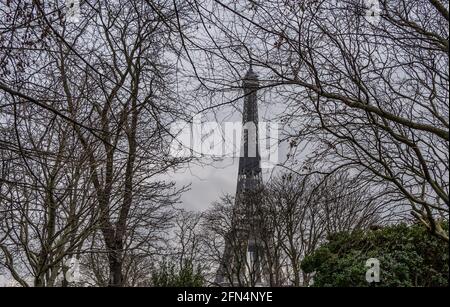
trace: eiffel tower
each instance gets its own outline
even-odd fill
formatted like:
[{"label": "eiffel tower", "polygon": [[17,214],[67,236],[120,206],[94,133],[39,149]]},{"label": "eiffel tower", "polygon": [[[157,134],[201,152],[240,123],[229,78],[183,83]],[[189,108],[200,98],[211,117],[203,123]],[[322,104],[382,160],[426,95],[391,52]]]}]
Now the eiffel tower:
[{"label": "eiffel tower", "polygon": [[268,280],[265,276],[267,271],[264,256],[264,247],[261,235],[264,229],[260,211],[262,185],[261,162],[258,140],[258,124],[257,91],[259,87],[258,77],[251,66],[242,81],[242,85],[244,92],[244,102],[242,123],[244,127],[242,135],[236,194],[231,228],[225,239],[225,247],[222,259],[215,280],[216,284],[223,286],[266,286]]}]

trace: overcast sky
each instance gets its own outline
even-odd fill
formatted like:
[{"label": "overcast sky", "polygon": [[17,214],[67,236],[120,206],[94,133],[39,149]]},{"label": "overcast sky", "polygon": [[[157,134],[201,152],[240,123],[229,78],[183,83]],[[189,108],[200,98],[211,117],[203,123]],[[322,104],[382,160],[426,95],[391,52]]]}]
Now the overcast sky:
[{"label": "overcast sky", "polygon": [[[238,165],[239,161],[238,157],[230,158],[232,157],[213,162],[209,159],[204,159],[195,164],[191,163],[186,167],[179,171],[165,175],[164,177],[175,181],[179,187],[190,185],[190,189],[182,195],[180,207],[190,210],[198,210],[203,211],[225,194],[235,194],[238,174]],[[201,117],[205,121],[218,121],[222,128],[225,122],[242,122],[242,109],[244,100],[242,97],[234,104],[219,110],[212,115],[205,114]],[[266,121],[272,121],[283,110],[277,109],[277,104],[273,101],[271,96],[259,90],[258,95],[258,104],[259,122]],[[273,175],[275,169],[262,168],[264,182]],[[286,151],[285,146],[279,146],[279,160],[282,159]],[[241,74],[245,75],[246,71]]]}]

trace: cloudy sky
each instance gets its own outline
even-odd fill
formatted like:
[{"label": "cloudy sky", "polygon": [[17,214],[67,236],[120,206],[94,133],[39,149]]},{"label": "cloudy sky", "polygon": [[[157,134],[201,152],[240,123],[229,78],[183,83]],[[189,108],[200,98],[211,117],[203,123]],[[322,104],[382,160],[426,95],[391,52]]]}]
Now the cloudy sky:
[{"label": "cloudy sky", "polygon": [[[211,161],[211,159],[204,159],[199,161],[199,163],[192,164],[175,173],[168,174],[167,178],[175,181],[179,187],[190,185],[190,189],[181,196],[181,206],[186,209],[193,210],[204,210],[210,206],[213,202],[218,200],[223,194],[235,194],[238,173],[239,157],[227,157],[217,161]],[[267,109],[275,110],[274,106],[270,107],[264,102],[264,97],[259,97],[259,118],[260,122],[269,120]],[[262,168],[263,181],[266,181],[278,171],[278,168]],[[285,155],[286,149],[282,144],[278,149],[278,157],[277,161],[281,161]],[[239,111],[228,119],[227,121],[241,122],[242,116]],[[225,122],[220,122],[222,128]],[[241,107],[243,104],[243,99],[241,99]],[[275,112],[270,113],[274,116]]]},{"label": "cloudy sky", "polygon": [[[205,159],[201,160],[197,163],[192,163],[176,173],[171,173],[164,177],[175,181],[179,187],[190,185],[190,189],[181,196],[181,207],[190,210],[205,210],[215,201],[225,194],[235,194],[238,174],[238,157],[228,157],[217,161],[211,161],[211,159]],[[245,99],[241,98],[236,103],[226,108],[219,110],[212,115],[205,114],[202,120],[206,121],[217,121],[223,129],[225,122],[241,123],[242,119],[241,111]],[[269,122],[274,123],[273,119],[281,112],[277,106],[272,100],[270,95],[262,92],[258,92],[258,102],[259,122]],[[263,181],[271,177],[278,170],[275,168],[262,168]],[[281,161],[286,151],[286,147],[282,145],[278,147],[278,157],[277,161]],[[226,141],[228,136],[224,136],[227,147],[228,142]],[[231,140],[230,144],[234,144]]]}]

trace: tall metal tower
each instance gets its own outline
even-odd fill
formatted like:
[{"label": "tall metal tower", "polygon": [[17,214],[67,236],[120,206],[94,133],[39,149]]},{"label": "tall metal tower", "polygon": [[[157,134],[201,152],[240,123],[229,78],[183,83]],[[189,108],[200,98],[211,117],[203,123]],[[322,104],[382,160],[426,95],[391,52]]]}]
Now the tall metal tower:
[{"label": "tall metal tower", "polygon": [[262,186],[261,161],[258,140],[258,122],[257,91],[259,87],[258,78],[251,66],[243,79],[244,101],[242,122],[244,127],[242,135],[241,148],[239,163],[237,187],[231,228],[225,239],[225,248],[222,260],[216,276],[216,283],[225,286],[257,286],[266,285],[267,281],[265,276],[267,272],[262,237],[264,227],[260,209]]}]

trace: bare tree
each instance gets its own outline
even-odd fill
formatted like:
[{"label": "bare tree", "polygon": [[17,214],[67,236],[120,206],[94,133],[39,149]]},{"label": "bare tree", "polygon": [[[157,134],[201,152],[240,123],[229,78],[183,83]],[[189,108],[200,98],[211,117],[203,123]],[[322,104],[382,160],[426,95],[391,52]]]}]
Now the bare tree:
[{"label": "bare tree", "polygon": [[[205,259],[207,259],[211,271],[210,280],[215,285],[220,285],[221,281],[216,281],[216,275],[219,270],[224,279],[223,283],[233,286],[255,286],[263,273],[258,266],[268,259],[263,251],[257,251],[258,262],[249,258],[248,244],[250,239],[256,239],[248,236],[248,227],[256,226],[245,225],[246,217],[245,209],[240,206],[235,204],[234,198],[228,195],[225,195],[209,209],[205,212],[203,224]],[[261,239],[264,235],[261,227],[262,232],[258,234]]]},{"label": "bare tree", "polygon": [[0,240],[1,256],[1,265],[6,267],[13,278],[23,286],[56,286],[58,275],[64,272],[64,263],[71,257],[75,257],[81,251],[85,240],[95,228],[97,213],[92,198],[92,193],[85,155],[77,150],[78,144],[72,130],[59,119],[47,112],[36,112],[35,106],[23,104],[11,108],[12,113],[7,128],[3,130],[2,140],[17,146],[1,149],[3,165],[1,196],[0,200],[2,217],[0,221],[1,236]]},{"label": "bare tree", "polygon": [[[173,10],[165,1],[155,2],[150,7],[145,1],[126,0],[115,3],[104,1],[82,2],[82,21],[76,25],[65,19],[66,7],[60,2],[53,3],[9,1],[1,8],[0,14],[6,21],[1,38],[1,71],[0,92],[2,99],[1,121],[7,123],[1,142],[2,156],[6,157],[2,181],[2,206],[24,230],[17,233],[25,252],[31,247],[25,232],[42,222],[34,211],[37,197],[23,188],[19,198],[12,198],[15,186],[32,185],[33,193],[40,194],[45,218],[40,231],[32,239],[43,241],[39,261],[30,256],[30,261],[41,262],[33,274],[38,276],[35,285],[51,285],[54,279],[41,279],[42,274],[54,275],[64,255],[73,251],[75,247],[97,248],[95,259],[108,258],[108,285],[121,286],[127,283],[125,263],[131,266],[134,260],[156,247],[172,216],[170,212],[183,188],[175,188],[174,183],[161,179],[160,175],[175,168],[183,159],[169,157],[170,140],[169,124],[187,114],[187,105],[180,109],[175,88],[167,86],[172,80],[174,68],[165,57],[174,46],[167,20],[174,17]],[[82,232],[61,255],[53,256],[50,245],[59,243],[53,226],[59,218],[62,228]],[[17,242],[11,242],[11,225],[6,223],[1,242],[16,249]],[[8,253],[5,246],[5,263],[14,275],[20,276],[12,263],[14,257]],[[74,209],[67,213],[58,211],[70,196]],[[18,202],[32,213],[11,210],[10,206]],[[93,241],[99,231],[104,244],[83,242],[88,236]],[[29,179],[26,183],[18,175],[21,169],[27,170]],[[81,223],[89,222],[89,233],[80,224],[74,224],[74,218]],[[12,195],[3,199],[3,190]],[[96,277],[100,278],[100,270],[96,270]],[[1,220],[10,223],[3,215]]]},{"label": "bare tree", "polygon": [[390,208],[390,198],[382,191],[372,190],[367,182],[361,182],[357,176],[351,177],[347,172],[340,172],[330,176],[308,175],[304,176],[293,173],[285,173],[271,180],[266,189],[267,194],[265,204],[267,221],[274,229],[274,241],[278,243],[280,251],[284,255],[278,257],[284,265],[284,270],[286,282],[295,286],[308,285],[310,277],[301,271],[300,264],[304,257],[310,254],[326,240],[327,236],[337,232],[368,229],[374,225],[380,226],[389,222],[392,215]]},{"label": "bare tree", "polygon": [[184,209],[178,211],[175,219],[174,240],[172,240],[172,249],[175,260],[177,261],[180,268],[183,268],[186,264],[199,266],[203,266],[202,259],[202,236],[201,231],[202,213],[200,212],[187,211]]},{"label": "bare tree", "polygon": [[[366,230],[373,226],[380,226],[391,222],[392,213],[390,204],[391,198],[383,191],[372,189],[369,182],[361,181],[358,176],[352,176],[347,171],[330,175],[300,175],[293,173],[283,173],[269,181],[263,190],[258,192],[257,214],[262,217],[259,238],[263,241],[264,249],[260,255],[268,272],[261,272],[269,279],[265,281],[271,286],[308,286],[311,276],[302,272],[300,264],[304,257],[310,254],[326,241],[328,235],[343,231]],[[204,213],[203,224],[205,259],[209,260],[212,275],[209,277],[212,281],[219,264],[225,263],[222,269],[229,285],[246,286],[254,286],[257,279],[253,276],[256,271],[246,255],[247,247],[245,239],[236,230],[236,205],[232,197],[225,196]],[[224,254],[226,244],[231,245],[232,255]]]},{"label": "bare tree", "polygon": [[[405,220],[404,209],[448,245],[448,231],[441,226],[449,213],[449,147],[448,0],[381,0],[369,8],[361,1],[190,0],[186,1],[154,0],[82,1],[80,22],[67,20],[65,1],[38,1],[0,0],[0,267],[22,286],[71,286],[65,278],[68,258],[76,258],[83,266],[83,284],[99,286],[148,286],[150,274],[166,256],[182,268],[193,263],[213,280],[218,265],[233,258],[234,264],[224,268],[230,285],[253,286],[262,274],[248,258],[244,227],[256,227],[264,249],[259,255],[268,269],[269,285],[307,285],[310,277],[301,272],[300,261],[332,233],[367,228],[374,224],[387,223],[392,216]],[[236,207],[233,198],[227,195],[204,213],[174,210],[184,189],[164,176],[192,158],[173,158],[169,151],[174,137],[169,128],[176,120],[192,121],[189,111],[214,113],[241,100],[240,77],[249,65],[260,75],[260,100],[271,105],[270,114],[283,125],[283,139],[289,143],[289,153],[282,167],[290,172],[274,179],[254,195],[245,195],[251,210]],[[238,222],[253,214],[257,215],[249,226]],[[230,254],[222,255],[228,243]]]},{"label": "bare tree", "polygon": [[[310,155],[300,157],[319,167],[316,171],[329,174],[345,167],[359,173],[376,184],[389,183],[391,191],[408,203],[412,214],[435,235],[448,242],[448,234],[440,225],[441,219],[448,219],[449,166],[448,157],[449,134],[448,105],[448,1],[378,1],[374,7],[365,7],[363,1],[248,1],[241,2],[216,0],[211,2],[196,2],[195,6],[205,32],[211,34],[207,40],[192,39],[192,45],[199,44],[209,61],[196,66],[199,78],[207,86],[221,86],[222,90],[233,88],[233,81],[242,64],[252,62],[264,79],[261,83],[273,101],[278,101],[286,107],[278,120],[285,124],[285,135],[300,144],[308,144]],[[222,72],[215,78],[207,73],[213,69]],[[233,102],[226,97],[222,104]]]}]

